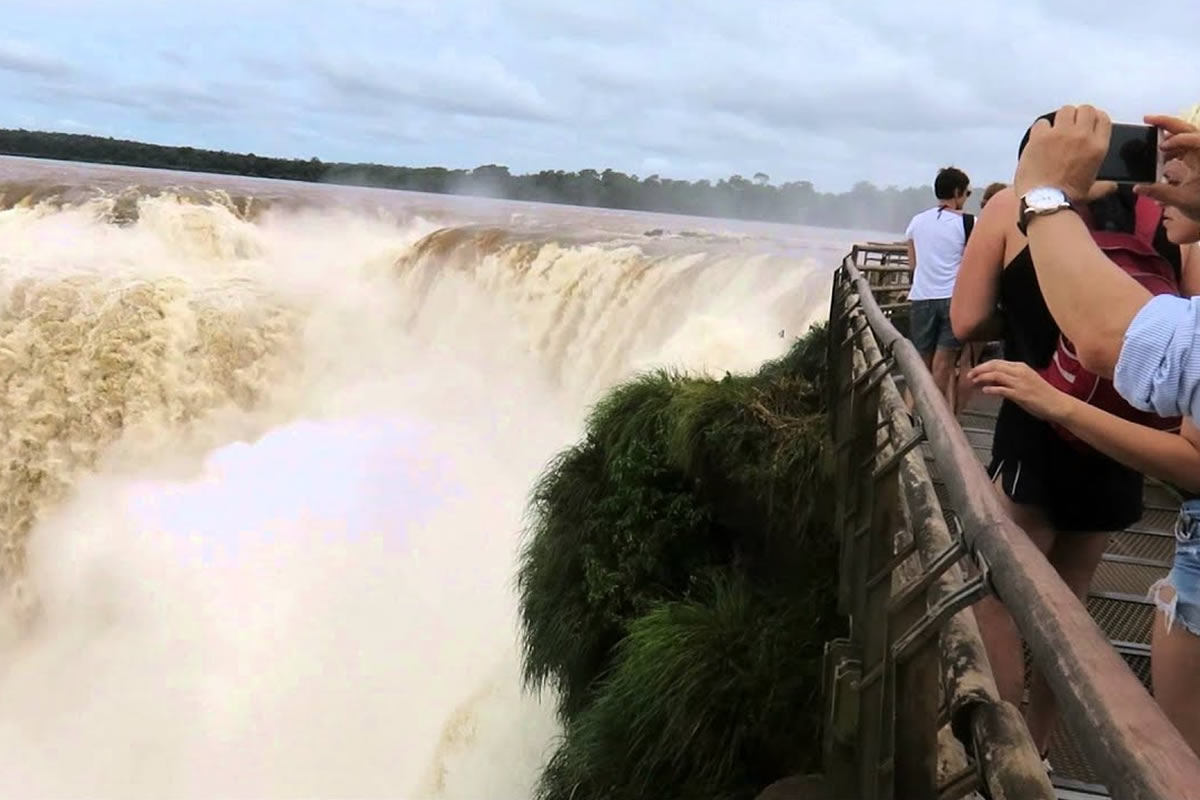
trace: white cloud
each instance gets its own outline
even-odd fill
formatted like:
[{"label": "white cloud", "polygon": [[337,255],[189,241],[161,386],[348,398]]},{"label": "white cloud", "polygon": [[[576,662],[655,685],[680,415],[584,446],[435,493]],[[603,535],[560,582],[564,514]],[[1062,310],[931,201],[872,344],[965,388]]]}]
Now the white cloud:
[{"label": "white cloud", "polygon": [[341,104],[347,109],[378,115],[384,102],[403,102],[442,112],[524,120],[548,119],[554,115],[554,109],[533,83],[514,74],[496,58],[487,54],[469,54],[446,49],[437,53],[432,60],[389,58],[367,58],[348,54],[318,59],[312,64],[317,77],[332,102]]},{"label": "white cloud", "polygon": [[62,77],[68,75],[72,70],[67,62],[48,54],[37,47],[19,41],[0,39],[0,71],[4,71],[44,77]]},{"label": "white cloud", "polygon": [[689,178],[768,172],[776,181],[808,179],[822,188],[847,188],[864,177],[881,184],[924,184],[942,163],[963,165],[977,181],[1010,177],[1017,142],[1030,119],[1065,102],[1096,102],[1123,120],[1200,101],[1191,38],[1173,33],[1198,29],[1200,8],[1187,0],[1165,0],[1152,11],[1115,15],[1077,0],[977,0],[972,4],[766,0],[741,5],[715,0],[612,0],[590,3],[549,0],[348,0],[340,4],[301,0],[290,3],[223,0],[115,15],[80,2],[68,15],[33,0],[8,10],[13,40],[0,40],[0,90],[13,118],[69,119],[123,136],[339,160],[466,166],[503,162],[516,171],[594,167]]}]

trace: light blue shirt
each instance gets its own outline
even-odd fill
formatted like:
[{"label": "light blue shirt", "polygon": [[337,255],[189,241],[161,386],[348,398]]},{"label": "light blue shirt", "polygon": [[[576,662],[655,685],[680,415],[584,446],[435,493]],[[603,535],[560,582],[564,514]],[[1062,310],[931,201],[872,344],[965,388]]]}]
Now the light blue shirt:
[{"label": "light blue shirt", "polygon": [[1200,421],[1200,297],[1186,298],[1169,295],[1158,295],[1151,299],[1132,320],[1127,330],[1114,372],[1114,387],[1134,407],[1166,417],[1183,415]]}]

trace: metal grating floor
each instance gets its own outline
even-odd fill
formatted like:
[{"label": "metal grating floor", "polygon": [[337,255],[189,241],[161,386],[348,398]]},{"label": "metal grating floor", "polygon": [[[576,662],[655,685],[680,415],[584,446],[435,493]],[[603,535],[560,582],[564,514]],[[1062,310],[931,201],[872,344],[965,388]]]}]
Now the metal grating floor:
[{"label": "metal grating floor", "polygon": [[[1178,501],[1171,491],[1148,479],[1144,492],[1145,514],[1135,526],[1112,537],[1106,554],[1094,577],[1086,607],[1133,671],[1149,689],[1150,683],[1149,644],[1155,606],[1146,598],[1150,587],[1168,572],[1174,551],[1173,529]],[[1108,796],[1096,769],[1064,726],[1060,725],[1052,740],[1049,759],[1054,770],[1053,777],[1062,798]],[[993,398],[977,397],[972,407],[959,416],[971,446],[985,465],[990,459],[991,433],[998,405]],[[923,450],[943,508],[948,498],[929,449],[925,445]]]},{"label": "metal grating floor", "polygon": [[1144,510],[1142,519],[1131,529],[1136,531],[1157,534],[1174,539],[1174,526],[1178,509],[1178,505],[1168,508],[1157,505],[1150,505],[1149,501],[1144,501]]},{"label": "metal grating floor", "polygon": [[1164,576],[1165,569],[1160,566],[1150,566],[1110,561],[1104,561],[1099,566],[1093,578],[1093,586],[1102,587],[1109,592],[1145,597],[1153,584]]},{"label": "metal grating floor", "polygon": [[1113,537],[1110,541],[1107,554],[1110,559],[1135,559],[1145,562],[1154,562],[1163,569],[1169,569],[1174,554],[1174,537],[1155,533],[1143,533],[1127,531]]},{"label": "metal grating floor", "polygon": [[1094,592],[1087,602],[1088,609],[1106,635],[1113,641],[1142,643],[1149,644],[1153,617],[1153,607],[1147,603],[1140,602],[1141,598],[1131,595],[1124,598],[1097,596]]}]

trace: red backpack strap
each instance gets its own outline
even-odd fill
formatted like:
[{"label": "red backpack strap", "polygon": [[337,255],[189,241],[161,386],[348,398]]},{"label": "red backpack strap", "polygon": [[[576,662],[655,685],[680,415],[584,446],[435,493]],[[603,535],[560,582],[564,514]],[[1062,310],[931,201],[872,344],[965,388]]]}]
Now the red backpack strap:
[{"label": "red backpack strap", "polygon": [[1145,196],[1137,195],[1134,207],[1134,226],[1132,232],[1126,232],[1099,230],[1095,228],[1090,214],[1083,217],[1094,240],[1101,249],[1107,251],[1123,251],[1145,257],[1162,257],[1153,244],[1162,218],[1163,210],[1158,203]]},{"label": "red backpack strap", "polygon": [[1135,215],[1135,222],[1134,235],[1153,250],[1155,237],[1163,215],[1163,208],[1159,203],[1144,195],[1137,195],[1134,211]]}]

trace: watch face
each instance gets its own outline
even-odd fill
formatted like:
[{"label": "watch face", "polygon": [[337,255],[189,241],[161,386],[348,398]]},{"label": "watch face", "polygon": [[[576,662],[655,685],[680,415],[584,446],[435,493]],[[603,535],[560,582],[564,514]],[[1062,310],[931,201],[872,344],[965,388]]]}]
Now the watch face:
[{"label": "watch face", "polygon": [[1026,194],[1026,203],[1028,208],[1034,211],[1047,210],[1055,208],[1067,202],[1065,195],[1061,190],[1051,187],[1040,187],[1032,190]]}]

